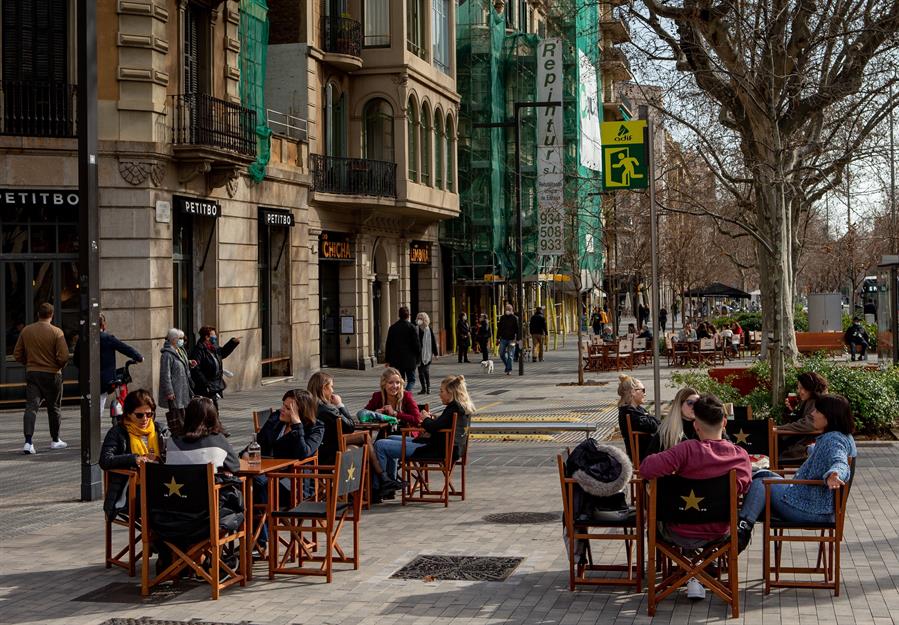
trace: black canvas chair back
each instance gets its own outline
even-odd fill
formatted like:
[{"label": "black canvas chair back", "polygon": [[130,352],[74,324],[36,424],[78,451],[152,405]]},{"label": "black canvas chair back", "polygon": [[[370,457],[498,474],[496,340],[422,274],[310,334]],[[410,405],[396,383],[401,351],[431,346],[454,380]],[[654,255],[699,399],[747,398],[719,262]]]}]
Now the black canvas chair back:
[{"label": "black canvas chair back", "polygon": [[750,454],[770,456],[769,419],[748,420],[742,419],[727,420],[726,431],[732,442],[746,450]]},{"label": "black canvas chair back", "polygon": [[746,406],[734,405],[733,408],[734,420],[747,420],[751,419],[752,413],[752,406]]},{"label": "black canvas chair back", "polygon": [[258,433],[261,428],[268,420],[271,416],[273,412],[272,408],[263,409],[254,411],[253,412],[254,430]]},{"label": "black canvas chair back", "polygon": [[352,446],[342,453],[340,460],[340,466],[335,469],[339,471],[337,481],[337,493],[338,497],[342,497],[354,493],[360,489],[363,483],[362,478],[364,454],[365,448]]},{"label": "black canvas chair back", "polygon": [[212,486],[209,482],[207,465],[170,465],[154,463],[146,463],[146,492],[148,512],[151,518],[154,532],[164,539],[182,543],[198,540],[203,533],[208,534],[209,528],[210,502],[209,494]]},{"label": "black canvas chair back", "polygon": [[685,478],[681,476],[668,476],[658,479],[658,487],[656,516],[659,521],[683,524],[698,524],[714,522],[729,522],[731,511],[731,481],[730,472],[718,477],[700,480]]}]

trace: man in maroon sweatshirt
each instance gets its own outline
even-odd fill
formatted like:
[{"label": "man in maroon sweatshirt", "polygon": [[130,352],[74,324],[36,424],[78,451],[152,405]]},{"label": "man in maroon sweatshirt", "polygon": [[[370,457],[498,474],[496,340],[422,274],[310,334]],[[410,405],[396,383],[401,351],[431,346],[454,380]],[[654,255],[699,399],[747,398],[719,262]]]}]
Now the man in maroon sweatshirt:
[{"label": "man in maroon sweatshirt", "polygon": [[[736,469],[737,488],[741,494],[747,491],[752,481],[751,463],[746,450],[722,438],[726,422],[724,407],[720,400],[713,395],[703,395],[694,403],[695,427],[699,440],[686,440],[665,451],[648,456],[641,462],[639,471],[642,478],[648,480],[674,474],[689,479],[707,479],[725,475],[732,469]],[[676,542],[690,545],[717,540],[729,532],[728,522],[711,522],[702,524],[667,524],[666,530]]]}]

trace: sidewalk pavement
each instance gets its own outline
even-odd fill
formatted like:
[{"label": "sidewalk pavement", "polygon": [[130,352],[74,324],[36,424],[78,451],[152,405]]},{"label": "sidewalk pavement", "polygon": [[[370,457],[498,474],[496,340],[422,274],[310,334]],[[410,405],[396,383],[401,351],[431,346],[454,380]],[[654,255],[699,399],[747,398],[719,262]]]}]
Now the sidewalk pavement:
[{"label": "sidewalk pavement", "polygon": [[[560,623],[658,623],[724,622],[728,608],[715,598],[692,604],[681,594],[661,605],[654,620],[646,616],[645,594],[609,589],[567,591],[567,557],[558,520],[533,524],[494,524],[484,517],[503,512],[559,513],[561,506],[555,458],[564,443],[472,443],[467,501],[453,501],[448,509],[436,505],[385,503],[364,514],[361,529],[362,562],[357,572],[338,566],[332,584],[308,577],[268,579],[261,564],[251,585],[227,589],[217,603],[210,600],[208,587],[201,585],[140,600],[136,579],[104,567],[101,503],[76,503],[79,479],[77,413],[66,410],[63,433],[71,448],[60,452],[46,451],[47,440],[39,439],[39,454],[30,458],[20,454],[20,412],[0,412],[0,624],[24,623],[98,625],[113,619],[150,619],[175,625],[195,619],[208,622],[271,625],[411,623],[415,624]],[[764,597],[761,582],[761,540],[759,535],[740,560],[742,612],[734,623],[894,625],[899,614],[899,490],[895,478],[899,464],[899,445],[862,443],[850,505],[842,557],[844,586],[838,599],[825,591],[781,590]],[[615,401],[616,373],[589,374],[605,386],[561,387],[556,384],[574,381],[572,340],[565,351],[550,352],[545,363],[527,363],[525,377],[483,374],[476,363],[463,368],[477,406],[487,414],[533,414],[540,411],[597,410]],[[505,582],[401,580],[390,575],[421,554],[519,557],[524,560]],[[288,383],[225,396],[222,411],[236,447],[249,440],[251,408],[275,405]],[[364,372],[334,371],[337,391],[353,410],[377,388],[378,369]],[[433,381],[461,369],[453,355],[433,365]],[[594,551],[603,562],[619,561],[624,550],[604,546]],[[652,368],[640,368],[635,375],[651,386]],[[802,548],[784,557],[805,560],[808,556]],[[663,382],[663,399],[675,393]],[[151,622],[120,620],[133,625]]]}]

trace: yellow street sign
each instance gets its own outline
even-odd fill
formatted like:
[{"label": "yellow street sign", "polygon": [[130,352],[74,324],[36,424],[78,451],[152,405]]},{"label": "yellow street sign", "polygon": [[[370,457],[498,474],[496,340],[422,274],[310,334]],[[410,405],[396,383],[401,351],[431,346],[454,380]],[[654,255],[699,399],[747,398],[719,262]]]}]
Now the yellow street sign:
[{"label": "yellow street sign", "polygon": [[602,122],[601,127],[601,135],[603,155],[603,175],[605,188],[609,190],[647,188],[648,184],[649,171],[644,143],[644,137],[647,123],[645,119],[625,122]]}]

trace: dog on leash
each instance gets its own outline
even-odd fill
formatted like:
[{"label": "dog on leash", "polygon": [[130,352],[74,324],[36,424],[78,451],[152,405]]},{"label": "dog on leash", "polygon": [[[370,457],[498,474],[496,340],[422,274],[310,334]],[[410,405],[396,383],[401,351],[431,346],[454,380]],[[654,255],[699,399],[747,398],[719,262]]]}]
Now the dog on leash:
[{"label": "dog on leash", "polygon": [[492,374],[494,371],[494,364],[493,360],[483,360],[480,364],[485,374]]}]

